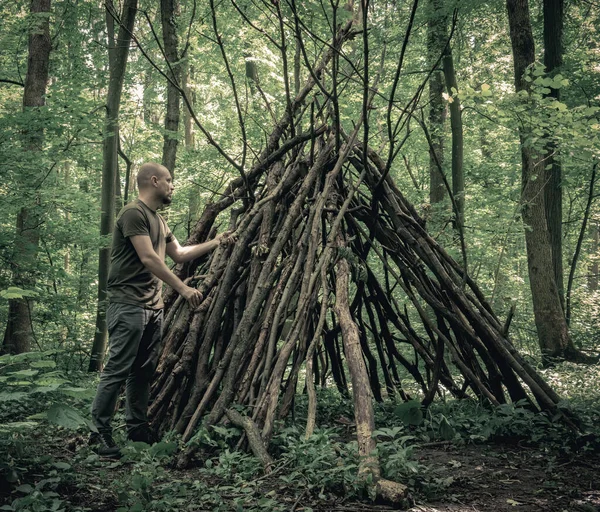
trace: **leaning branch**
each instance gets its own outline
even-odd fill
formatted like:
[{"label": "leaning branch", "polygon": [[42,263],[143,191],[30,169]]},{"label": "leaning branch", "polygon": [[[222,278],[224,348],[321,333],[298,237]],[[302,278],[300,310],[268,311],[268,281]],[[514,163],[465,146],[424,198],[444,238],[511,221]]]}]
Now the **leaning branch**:
[{"label": "leaning branch", "polygon": [[568,327],[570,325],[571,313],[571,299],[573,282],[577,263],[580,253],[587,226],[594,197],[594,188],[596,179],[597,163],[594,163],[590,180],[589,191],[586,207],[575,251],[573,257],[569,274],[566,297],[566,322]]},{"label": "leaning branch", "polygon": [[21,82],[8,79],[0,79],[0,83],[4,83],[13,85],[17,85],[22,87],[26,86]]}]

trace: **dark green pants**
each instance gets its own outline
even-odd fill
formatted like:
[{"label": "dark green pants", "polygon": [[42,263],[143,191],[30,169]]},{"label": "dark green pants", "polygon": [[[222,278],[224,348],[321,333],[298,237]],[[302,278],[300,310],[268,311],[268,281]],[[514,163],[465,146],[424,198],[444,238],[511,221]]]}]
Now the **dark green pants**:
[{"label": "dark green pants", "polygon": [[126,423],[129,432],[147,423],[147,412],[151,382],[157,365],[161,343],[163,311],[146,309],[142,307],[127,304],[111,303],[107,310],[107,322],[109,338],[109,358],[103,370],[92,407],[92,420],[99,432],[112,433],[111,421],[122,384],[126,382]]}]

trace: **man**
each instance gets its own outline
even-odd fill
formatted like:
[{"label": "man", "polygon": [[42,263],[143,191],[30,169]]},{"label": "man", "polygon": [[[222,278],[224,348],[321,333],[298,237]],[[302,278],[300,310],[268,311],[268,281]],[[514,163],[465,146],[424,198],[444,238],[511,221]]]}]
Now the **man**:
[{"label": "man", "polygon": [[157,441],[148,424],[147,411],[151,381],[159,358],[164,305],[161,296],[162,281],[167,283],[189,302],[193,309],[204,299],[198,290],[184,284],[164,263],[165,252],[177,263],[193,260],[211,251],[219,245],[223,234],[211,241],[196,245],[182,247],[170,231],[164,219],[157,213],[158,209],[171,203],[174,187],[169,169],[155,163],[144,163],[137,174],[139,197],[124,207],[118,215],[113,235],[108,286],[107,322],[109,337],[109,358],[103,370],[92,407],[92,420],[98,431],[91,434],[90,443],[99,455],[119,458],[120,452],[112,437],[111,421],[122,383],[126,381],[126,421],[129,440],[151,443]]}]

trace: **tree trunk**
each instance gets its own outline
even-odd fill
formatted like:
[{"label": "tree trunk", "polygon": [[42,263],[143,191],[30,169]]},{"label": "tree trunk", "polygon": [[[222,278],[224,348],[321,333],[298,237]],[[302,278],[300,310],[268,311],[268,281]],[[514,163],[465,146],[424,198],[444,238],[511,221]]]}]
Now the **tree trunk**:
[{"label": "tree trunk", "polygon": [[457,232],[464,233],[464,206],[465,202],[463,158],[463,139],[462,116],[460,100],[456,93],[458,87],[450,45],[447,45],[443,60],[443,65],[446,87],[448,94],[453,98],[449,104],[452,139],[452,191],[456,204],[456,208],[454,225]]},{"label": "tree trunk", "polygon": [[600,230],[599,225],[600,223],[596,217],[591,222],[589,228],[589,237],[591,238],[590,257],[591,262],[588,268],[588,277],[587,281],[588,285],[588,289],[591,293],[597,291],[599,286],[599,276],[600,268],[599,264],[600,244]]},{"label": "tree trunk", "polygon": [[[546,220],[544,193],[544,166],[543,159],[524,143],[528,133],[521,132],[522,174],[522,217],[524,221],[529,276],[536,327],[543,360],[547,363],[551,358],[564,358],[570,351],[571,343],[556,283],[552,258],[552,248]],[[507,6],[514,63],[515,85],[517,91],[528,91],[528,83],[523,78],[528,67],[533,64],[535,58],[534,43],[529,14],[528,0],[507,0]]]},{"label": "tree trunk", "polygon": [[[28,43],[28,64],[23,97],[23,111],[33,115],[45,105],[45,98],[48,79],[51,42],[49,31],[49,15],[51,7],[51,0],[32,0],[30,10],[31,22]],[[13,282],[16,287],[29,290],[35,286],[35,279],[33,275],[39,241],[39,226],[41,222],[39,212],[39,198],[35,198],[36,205],[25,206],[17,213],[16,233],[13,256]],[[20,353],[29,351],[33,335],[31,315],[33,307],[32,302],[26,298],[9,300],[8,318],[3,343],[3,351],[10,353]],[[43,130],[41,123],[34,123],[36,128],[27,130],[23,135],[23,147],[27,152],[42,152]]]},{"label": "tree trunk", "polygon": [[[188,200],[187,223],[187,233],[189,238],[192,229],[198,220],[201,206],[200,195],[202,191],[199,185],[194,183],[191,188],[190,195]],[[188,107],[184,104],[183,108],[184,144],[185,152],[193,151],[195,146],[195,136],[193,128],[193,119]],[[195,105],[195,95],[190,87],[190,83],[194,76],[193,67],[191,67],[188,59],[184,59],[182,66],[182,88],[191,105]]]},{"label": "tree trunk", "polygon": [[[548,141],[546,159],[544,165],[544,181],[546,185],[544,190],[546,214],[551,245],[554,274],[560,300],[564,311],[565,301],[562,250],[562,169],[560,160],[556,154],[558,148],[555,142]],[[563,0],[544,0],[543,4],[544,22],[544,64],[549,77],[559,73],[563,63]],[[560,89],[551,89],[550,96],[560,100]]]},{"label": "tree trunk", "polygon": [[[366,479],[370,476],[375,487],[376,492],[385,499],[394,502],[400,502],[408,489],[402,484],[381,479],[379,461],[375,451],[377,446],[373,434],[375,427],[373,402],[373,396],[361,345],[359,330],[350,312],[348,291],[350,267],[347,260],[342,257],[337,264],[336,281],[336,300],[335,311],[340,323],[345,354],[352,383],[352,388],[359,458],[359,478]],[[338,241],[339,247],[343,246],[339,237]]]},{"label": "tree trunk", "polygon": [[[183,111],[184,125],[184,142],[186,149],[193,150],[195,145],[195,141],[193,127],[193,119],[186,104]],[[190,88],[190,82],[194,77],[194,71],[192,66],[190,66],[189,60],[186,59],[183,65],[182,82],[182,87],[191,104],[194,105],[195,101],[195,95]]]},{"label": "tree trunk", "polygon": [[429,80],[429,128],[431,135],[432,143],[429,150],[430,156],[429,162],[430,182],[430,202],[432,206],[443,201],[446,194],[446,190],[441,173],[440,166],[443,170],[444,156],[444,123],[446,116],[446,110],[442,96],[444,89],[444,82],[443,71],[439,69],[440,59],[444,51],[447,36],[446,32],[447,16],[441,14],[441,0],[429,0],[430,12],[428,22],[428,61],[431,68],[436,67]]},{"label": "tree trunk", "polygon": [[[123,7],[118,35],[115,47],[109,48],[110,77],[107,97],[105,127],[104,128],[101,211],[100,236],[107,237],[113,232],[115,217],[115,178],[117,166],[118,136],[118,117],[127,61],[137,6],[137,0],[125,0]],[[110,246],[99,249],[98,306],[96,320],[96,330],[93,343],[89,368],[90,373],[101,369],[107,342],[106,309],[108,275],[110,260]],[[107,7],[107,20],[116,14],[111,2]]]},{"label": "tree trunk", "polygon": [[[174,83],[181,84],[181,66],[179,62],[177,29],[175,20],[179,10],[178,0],[161,0],[161,16],[164,47],[168,68],[167,74]],[[177,87],[168,80],[167,85],[167,109],[165,118],[162,163],[174,175],[177,150],[180,112],[180,95]]]}]

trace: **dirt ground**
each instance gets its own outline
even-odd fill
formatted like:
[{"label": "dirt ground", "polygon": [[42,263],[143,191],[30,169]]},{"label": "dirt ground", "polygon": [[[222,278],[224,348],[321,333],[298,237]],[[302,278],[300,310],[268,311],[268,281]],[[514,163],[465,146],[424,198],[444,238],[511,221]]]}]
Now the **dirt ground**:
[{"label": "dirt ground", "polygon": [[446,499],[442,502],[416,505],[410,512],[463,512],[544,511],[548,512],[579,511],[587,512],[600,511],[600,462],[598,455],[588,457],[577,454],[569,459],[556,460],[554,456],[537,449],[491,445],[479,445],[463,447],[450,446],[443,448],[425,448],[418,450],[418,456],[424,464],[447,471],[455,480],[447,490]]},{"label": "dirt ground", "polygon": [[[559,460],[541,450],[518,446],[489,445],[457,446],[441,444],[415,449],[416,458],[422,463],[430,467],[432,472],[453,479],[442,498],[428,502],[416,496],[414,505],[405,511],[415,512],[600,512],[600,457],[575,454],[572,458]],[[376,506],[363,503],[323,504],[311,503],[306,505],[320,511],[354,511],[358,512],[392,510],[400,510],[394,507],[381,505]]]},{"label": "dirt ground", "polygon": [[[396,510],[415,512],[565,512],[600,512],[600,463],[598,455],[575,454],[570,458],[561,459],[540,449],[525,446],[495,444],[460,446],[443,443],[434,443],[414,448],[414,458],[429,469],[428,477],[444,483],[435,499],[418,492],[414,493],[409,506],[402,507],[351,500],[329,494],[323,499],[286,486],[276,476],[263,478],[255,491],[257,497],[277,493],[279,505],[286,504],[291,512],[313,511],[326,512],[358,512]],[[59,490],[62,500],[95,512],[108,512],[118,509],[117,496],[105,491],[111,487],[106,479],[118,479],[120,474],[129,470],[126,464],[112,469],[107,460],[94,471],[87,467],[73,467],[87,485],[67,486]],[[187,471],[167,470],[174,479],[196,480],[203,477],[197,470],[191,469]],[[55,460],[72,462],[74,454],[63,448],[61,452],[56,445],[51,450]],[[223,495],[218,510],[244,511],[234,504],[232,496]],[[225,485],[225,480],[206,483],[215,489]],[[11,496],[0,496],[0,504],[11,502]],[[196,511],[216,510],[200,506]],[[93,481],[102,475],[102,480]]]},{"label": "dirt ground", "polygon": [[[442,444],[415,449],[416,458],[441,477],[452,477],[453,481],[445,491],[443,498],[428,502],[419,497],[413,498],[414,504],[407,512],[600,512],[600,461],[598,456],[587,456],[576,454],[568,459],[557,460],[552,456],[539,450],[520,446],[480,445],[460,447]],[[401,510],[397,507],[364,503],[321,503],[308,501],[302,505],[324,512],[359,512],[391,510]],[[295,510],[303,510],[301,505]]]}]

